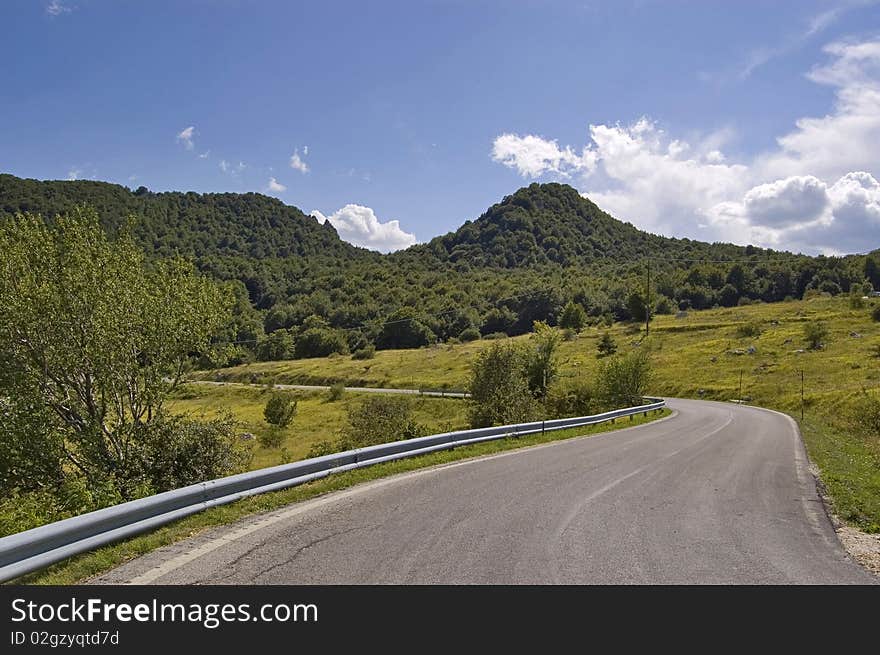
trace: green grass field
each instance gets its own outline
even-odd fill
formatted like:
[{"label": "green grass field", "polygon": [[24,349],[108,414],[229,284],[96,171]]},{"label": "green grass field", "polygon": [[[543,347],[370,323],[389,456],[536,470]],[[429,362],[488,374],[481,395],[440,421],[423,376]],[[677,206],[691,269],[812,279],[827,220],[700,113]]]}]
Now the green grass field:
[{"label": "green grass field", "polygon": [[[690,312],[686,317],[659,316],[652,322],[650,338],[644,339],[644,325],[615,324],[610,330],[622,354],[635,348],[651,348],[655,373],[650,392],[661,395],[726,400],[744,398],[747,402],[784,411],[800,419],[801,370],[804,374],[805,420],[801,426],[810,457],[820,470],[837,512],[843,519],[868,531],[880,532],[880,438],[860,433],[851,426],[853,401],[863,389],[876,392],[880,387],[880,360],[875,355],[880,339],[880,324],[870,318],[871,302],[863,309],[851,309],[848,297],[819,297],[807,300]],[[464,389],[471,359],[490,342],[480,341],[467,344],[441,345],[414,350],[378,352],[373,360],[359,361],[344,357],[259,363],[195,374],[202,379],[246,382],[274,380],[279,383],[319,384],[344,383],[348,385],[437,389]],[[592,378],[597,369],[596,343],[604,330],[590,327],[574,340],[561,344],[561,376]],[[326,427],[345,418],[317,398],[301,405],[302,414],[291,429],[303,431],[298,442],[291,432],[289,451],[312,438],[308,403],[312,403]],[[446,411],[434,424],[464,425],[464,404],[449,405],[455,401],[422,398],[418,419],[427,424],[433,412]],[[831,332],[823,350],[808,350],[803,331],[805,323],[825,321]],[[758,336],[738,337],[738,326],[755,323],[761,331]],[[240,410],[259,419],[256,403]],[[204,408],[217,403],[211,391],[202,400]],[[235,401],[230,403],[236,413],[240,411]],[[528,340],[527,334],[513,340]]]}]

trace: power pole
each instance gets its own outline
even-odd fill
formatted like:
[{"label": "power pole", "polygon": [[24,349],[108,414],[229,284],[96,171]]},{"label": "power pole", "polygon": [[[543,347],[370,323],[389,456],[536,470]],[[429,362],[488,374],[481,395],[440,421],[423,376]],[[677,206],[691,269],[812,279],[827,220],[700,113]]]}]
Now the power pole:
[{"label": "power pole", "polygon": [[743,372],[741,369],[739,376],[739,384],[738,399],[742,401],[742,384]]},{"label": "power pole", "polygon": [[645,321],[646,333],[646,337],[649,336],[650,310],[650,259],[646,259],[646,282],[645,305],[645,310],[646,316]]},{"label": "power pole", "polygon": [[804,370],[802,369],[800,370],[801,384],[801,420],[803,423],[804,417]]}]

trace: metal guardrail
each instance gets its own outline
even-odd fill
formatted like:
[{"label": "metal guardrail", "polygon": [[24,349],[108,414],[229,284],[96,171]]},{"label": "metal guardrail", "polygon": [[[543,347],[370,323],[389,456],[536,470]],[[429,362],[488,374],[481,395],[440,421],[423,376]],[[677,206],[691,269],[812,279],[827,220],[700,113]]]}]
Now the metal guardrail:
[{"label": "metal guardrail", "polygon": [[663,399],[646,398],[648,404],[595,415],[451,432],[361,448],[212,480],[109,507],[0,538],[0,582],[11,580],[67,558],[147,531],[211,507],[232,502],[249,496],[291,487],[333,474],[380,463],[502,438],[590,425],[660,409],[666,405]]}]

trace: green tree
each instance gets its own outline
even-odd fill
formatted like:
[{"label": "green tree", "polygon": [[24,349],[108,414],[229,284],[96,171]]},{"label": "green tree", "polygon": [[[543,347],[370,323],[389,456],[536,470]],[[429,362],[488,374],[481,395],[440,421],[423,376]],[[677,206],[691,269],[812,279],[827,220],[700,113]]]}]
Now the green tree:
[{"label": "green tree", "polygon": [[7,365],[0,374],[0,397],[10,398],[16,405],[39,407],[51,418],[51,429],[57,432],[65,472],[81,476],[93,487],[110,484],[124,500],[140,494],[148,482],[143,463],[151,457],[143,437],[151,424],[161,416],[166,393],[178,385],[190,356],[206,349],[212,335],[229,320],[230,299],[216,284],[196,274],[191,264],[179,258],[147,263],[125,227],[114,241],[104,232],[93,209],[78,207],[49,224],[39,216],[20,214],[0,222],[0,361]]},{"label": "green tree", "polygon": [[606,360],[601,364],[596,381],[596,395],[607,410],[633,406],[641,404],[651,376],[651,363],[649,355],[645,350],[639,349],[627,355],[614,357]]},{"label": "green tree", "polygon": [[296,414],[298,401],[289,394],[284,392],[273,392],[265,404],[263,414],[267,423],[278,428],[284,428],[288,426]]},{"label": "green tree", "polygon": [[573,301],[569,301],[563,310],[559,323],[560,327],[564,329],[571,329],[578,333],[585,327],[587,319],[586,313],[583,307],[579,304]]},{"label": "green tree", "polygon": [[348,421],[342,432],[341,446],[346,449],[355,448],[417,437],[426,434],[426,429],[414,420],[411,402],[406,398],[381,395],[377,394],[366,399],[359,404],[352,405],[347,409]]},{"label": "green tree", "polygon": [[814,350],[822,348],[829,335],[829,330],[826,324],[821,321],[811,321],[804,324],[804,337],[809,348]]},{"label": "green tree", "polygon": [[646,318],[647,308],[644,297],[638,292],[633,291],[627,296],[626,306],[632,320],[639,322],[644,322]]},{"label": "green tree", "polygon": [[376,340],[377,348],[416,348],[436,342],[436,335],[420,320],[418,311],[414,307],[404,306],[387,317]]},{"label": "green tree", "polygon": [[544,322],[537,320],[534,324],[534,332],[530,340],[532,346],[527,365],[527,372],[529,387],[535,397],[543,399],[546,395],[548,386],[553,382],[558,374],[558,350],[561,339],[559,331],[549,326]]},{"label": "green tree", "polygon": [[616,343],[609,332],[604,332],[597,345],[597,357],[604,357],[616,353],[617,349]]},{"label": "green tree", "polygon": [[537,414],[537,405],[530,389],[526,373],[529,363],[529,354],[520,345],[497,342],[493,342],[491,346],[480,351],[472,362],[468,390],[470,397],[469,419],[471,427],[475,428],[524,422],[533,419]]}]

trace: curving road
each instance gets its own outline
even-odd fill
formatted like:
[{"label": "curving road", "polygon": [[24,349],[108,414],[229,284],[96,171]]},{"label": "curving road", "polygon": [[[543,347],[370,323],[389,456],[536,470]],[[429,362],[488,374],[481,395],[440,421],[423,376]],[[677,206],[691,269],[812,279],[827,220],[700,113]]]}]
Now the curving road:
[{"label": "curving road", "polygon": [[561,442],[423,470],[369,483],[242,521],[149,553],[98,578],[92,582],[149,584],[470,583],[874,583],[877,579],[847,557],[824,513],[795,424],[788,417],[762,409],[702,401],[669,400],[676,414],[665,420],[603,435]]}]

